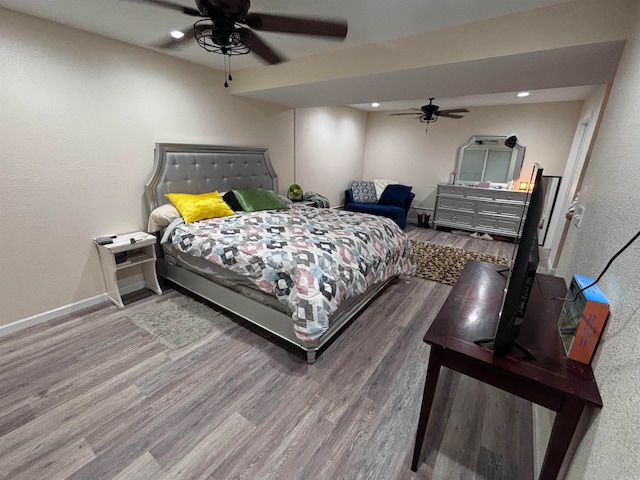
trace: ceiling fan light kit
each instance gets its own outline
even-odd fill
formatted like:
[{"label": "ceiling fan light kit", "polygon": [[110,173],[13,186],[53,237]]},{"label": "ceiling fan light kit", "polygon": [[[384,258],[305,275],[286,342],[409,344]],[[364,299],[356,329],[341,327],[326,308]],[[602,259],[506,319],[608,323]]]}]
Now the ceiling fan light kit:
[{"label": "ceiling fan light kit", "polygon": [[341,19],[335,20],[316,18],[254,13],[249,13],[250,0],[195,0],[197,9],[187,7],[165,0],[127,0],[138,3],[147,3],[160,7],[181,12],[185,15],[202,18],[194,23],[192,28],[182,31],[183,35],[177,35],[177,31],[171,32],[170,39],[154,44],[155,48],[170,49],[185,45],[194,39],[205,51],[224,55],[225,87],[232,78],[230,72],[230,57],[236,55],[243,55],[253,52],[272,65],[286,60],[278,53],[253,30],[323,37],[343,40],[347,34],[347,22]]},{"label": "ceiling fan light kit", "polygon": [[230,56],[237,55],[244,55],[250,53],[251,33],[249,29],[242,27],[224,25],[220,27],[208,19],[202,19],[194,23],[194,33],[196,41],[200,47],[209,52]]}]

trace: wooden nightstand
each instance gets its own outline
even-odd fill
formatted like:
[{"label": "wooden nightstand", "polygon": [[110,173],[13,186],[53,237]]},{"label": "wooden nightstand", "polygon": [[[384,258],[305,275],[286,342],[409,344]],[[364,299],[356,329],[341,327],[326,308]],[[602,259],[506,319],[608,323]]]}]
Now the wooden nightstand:
[{"label": "wooden nightstand", "polygon": [[[96,244],[98,248],[107,294],[110,301],[120,308],[124,308],[117,281],[117,271],[137,265],[141,265],[146,287],[159,295],[163,294],[158,281],[155,268],[156,256],[155,247],[156,237],[144,232],[134,232],[120,235],[112,239],[113,243],[102,245]],[[126,260],[116,264],[116,254],[122,254],[126,254]]]}]

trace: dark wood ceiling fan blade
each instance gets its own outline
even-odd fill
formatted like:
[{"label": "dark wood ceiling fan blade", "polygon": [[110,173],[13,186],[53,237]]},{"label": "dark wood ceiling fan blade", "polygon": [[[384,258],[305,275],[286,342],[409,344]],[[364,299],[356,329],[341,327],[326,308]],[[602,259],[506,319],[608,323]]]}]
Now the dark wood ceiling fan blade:
[{"label": "dark wood ceiling fan blade", "polygon": [[439,113],[440,115],[448,113],[468,113],[469,111],[468,109],[464,108],[461,108],[457,109],[452,109],[440,110]]},{"label": "dark wood ceiling fan blade", "polygon": [[323,36],[343,39],[347,36],[348,26],[347,21],[341,20],[332,20],[309,17],[297,17],[255,13],[249,13],[241,22],[252,28],[260,31],[275,32],[295,34],[317,36]]},{"label": "dark wood ceiling fan blade", "polygon": [[203,17],[202,13],[198,10],[193,8],[185,7],[181,5],[171,2],[163,0],[126,0],[134,3],[145,3],[150,4],[157,5],[161,7],[174,10],[179,11],[187,15],[199,17]]},{"label": "dark wood ceiling fan blade", "polygon": [[225,12],[233,15],[244,16],[246,15],[250,7],[250,0],[195,0],[198,8],[204,11],[208,9],[212,9]]},{"label": "dark wood ceiling fan blade", "polygon": [[251,32],[251,51],[259,56],[269,63],[272,64],[277,64],[283,62],[285,59],[271,47],[258,35],[254,32]]},{"label": "dark wood ceiling fan blade", "polygon": [[410,115],[419,116],[423,114],[420,112],[408,112],[406,113],[392,113],[388,115],[393,116],[406,115]]},{"label": "dark wood ceiling fan blade", "polygon": [[171,37],[165,38],[154,43],[150,45],[155,48],[162,49],[168,49],[168,50],[180,48],[188,45],[190,42],[195,40],[194,27],[192,26],[180,31],[185,35],[178,39]]},{"label": "dark wood ceiling fan blade", "polygon": [[437,115],[440,117],[451,118],[455,119],[464,118],[464,116],[462,115],[450,113],[441,112]]}]

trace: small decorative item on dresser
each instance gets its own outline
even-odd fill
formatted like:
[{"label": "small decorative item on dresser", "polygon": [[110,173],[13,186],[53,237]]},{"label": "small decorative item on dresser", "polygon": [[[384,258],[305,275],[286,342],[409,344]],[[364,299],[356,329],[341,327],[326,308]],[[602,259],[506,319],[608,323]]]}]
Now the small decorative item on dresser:
[{"label": "small decorative item on dresser", "polygon": [[[108,299],[120,308],[124,307],[118,285],[117,276],[117,270],[137,265],[141,266],[146,288],[150,289],[159,295],[163,294],[157,278],[155,267],[156,255],[155,250],[156,236],[143,232],[135,232],[116,236],[94,238],[99,253]],[[106,237],[112,242],[102,243]]]}]

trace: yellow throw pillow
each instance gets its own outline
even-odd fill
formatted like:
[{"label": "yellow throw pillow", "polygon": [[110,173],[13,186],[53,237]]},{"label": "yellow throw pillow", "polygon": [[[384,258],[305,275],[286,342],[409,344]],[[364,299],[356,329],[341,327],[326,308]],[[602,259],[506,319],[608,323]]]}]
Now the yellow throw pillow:
[{"label": "yellow throw pillow", "polygon": [[164,194],[180,213],[186,223],[190,223],[205,219],[231,216],[236,213],[226,204],[217,191],[209,193],[196,195],[180,193]]}]

